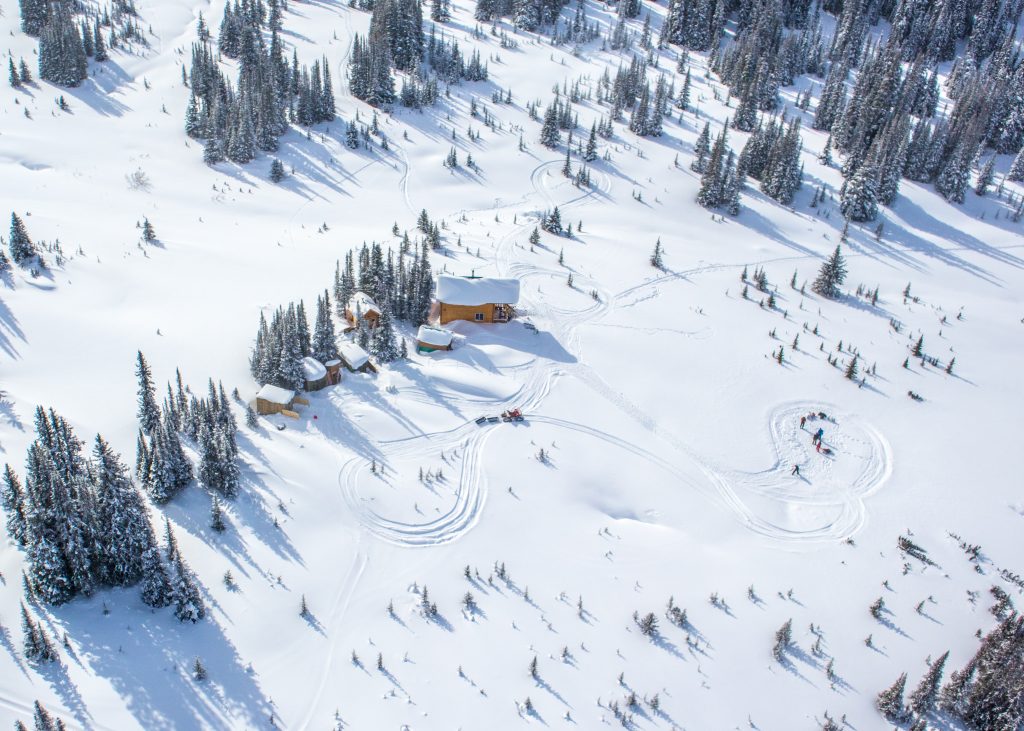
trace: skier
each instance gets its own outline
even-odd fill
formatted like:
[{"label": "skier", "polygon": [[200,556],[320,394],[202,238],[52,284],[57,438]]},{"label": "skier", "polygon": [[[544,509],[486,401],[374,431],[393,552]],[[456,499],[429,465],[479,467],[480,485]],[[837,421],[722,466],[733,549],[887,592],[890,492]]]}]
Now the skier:
[{"label": "skier", "polygon": [[791,475],[795,475],[799,476],[800,472],[799,469],[799,465],[795,464],[792,471],[791,470]]},{"label": "skier", "polygon": [[806,420],[806,416],[801,416],[800,423],[800,428],[803,429],[805,428]]}]

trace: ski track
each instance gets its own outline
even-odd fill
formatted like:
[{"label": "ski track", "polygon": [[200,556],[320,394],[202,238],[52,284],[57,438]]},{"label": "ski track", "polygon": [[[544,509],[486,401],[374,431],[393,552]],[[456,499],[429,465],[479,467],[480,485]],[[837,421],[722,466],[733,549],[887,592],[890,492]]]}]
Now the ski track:
[{"label": "ski track", "polygon": [[[778,405],[769,415],[768,429],[775,459],[769,468],[756,472],[745,472],[714,464],[694,451],[579,360],[581,327],[599,323],[626,299],[658,284],[733,267],[737,265],[703,262],[695,268],[664,274],[613,294],[581,273],[573,273],[579,289],[598,291],[598,299],[582,309],[553,306],[524,286],[521,309],[542,324],[577,360],[569,365],[540,360],[508,371],[527,370],[524,383],[513,396],[499,401],[463,400],[467,406],[497,410],[517,406],[532,420],[599,439],[648,461],[733,514],[740,523],[757,534],[783,543],[810,542],[843,539],[855,534],[866,522],[865,498],[880,488],[891,474],[892,451],[881,433],[855,415],[837,412],[833,407],[799,402]],[[367,479],[368,466],[362,458],[351,458],[339,472],[339,485],[346,502],[365,530],[384,542],[406,547],[428,547],[453,542],[477,525],[486,501],[486,483],[481,457],[493,428],[469,421],[453,429],[377,443],[386,465],[390,459],[434,456],[440,450],[459,455],[460,464],[451,507],[441,516],[421,522],[398,521],[374,510],[358,488]],[[679,459],[672,461],[628,441],[590,427],[537,413],[558,377],[572,375],[674,451]],[[536,223],[534,210],[496,241],[495,262],[499,276],[555,283],[561,280],[565,270],[515,260],[514,251]],[[833,462],[813,454],[807,447],[810,433],[798,428],[800,416],[812,410],[828,410],[836,421],[828,423],[826,442],[836,449],[836,459],[861,461],[852,482],[846,483],[834,474]],[[548,210],[555,206],[551,188],[552,170],[563,163],[560,159],[539,163],[530,174],[533,195]],[[561,210],[587,204],[611,192],[611,178],[597,167],[590,170],[597,186],[557,204]],[[405,204],[412,211],[407,187],[411,169],[404,153],[405,172],[399,184]],[[522,205],[532,196],[528,194],[515,203],[505,204],[498,198],[488,212]],[[792,464],[801,464],[806,481],[787,474]]]},{"label": "ski track", "polygon": [[305,714],[296,728],[310,728],[320,700],[326,687],[331,667],[334,660],[342,622],[351,599],[368,563],[367,555],[359,551],[357,541],[357,549],[353,554],[352,562],[329,611],[327,622],[323,629],[328,638],[328,648],[322,668],[318,675],[319,681],[313,696],[307,704]]}]

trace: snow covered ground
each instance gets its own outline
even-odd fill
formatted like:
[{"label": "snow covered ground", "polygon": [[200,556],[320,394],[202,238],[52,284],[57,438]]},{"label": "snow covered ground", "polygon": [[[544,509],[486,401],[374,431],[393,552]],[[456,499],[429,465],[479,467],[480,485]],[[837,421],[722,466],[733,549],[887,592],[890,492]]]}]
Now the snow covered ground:
[{"label": "snow covered ground", "polygon": [[[0,193],[37,240],[59,240],[70,261],[37,279],[17,270],[0,288],[0,453],[21,472],[36,404],[54,407],[86,440],[99,431],[131,462],[136,436],[134,357],[142,349],[162,386],[179,369],[197,391],[210,375],[249,399],[256,393],[247,364],[260,312],[329,288],[336,260],[365,240],[394,245],[392,222],[411,232],[421,208],[445,223],[447,250],[432,259],[434,270],[520,279],[524,319],[537,326],[457,324],[456,350],[422,355],[312,395],[298,421],[269,416],[256,433],[241,427],[245,485],[222,535],[208,528],[209,498],[194,485],[163,509],[207,593],[210,618],[192,627],[143,606],[135,590],[108,591],[39,613],[57,637],[69,636],[59,664],[37,668],[20,657],[21,552],[7,541],[0,549],[0,722],[28,721],[36,698],[75,729],[242,728],[462,729],[614,725],[608,702],[658,694],[661,708],[634,711],[637,728],[815,728],[826,710],[855,729],[885,728],[873,699],[903,671],[916,683],[928,658],[951,650],[949,669],[962,667],[992,624],[990,586],[1021,594],[998,570],[1020,573],[1024,529],[1019,416],[1024,240],[995,195],[949,206],[933,190],[904,181],[897,205],[883,211],[884,235],[850,227],[847,295],[834,302],[792,289],[788,281],[810,282],[839,239],[842,219],[834,202],[807,207],[820,182],[837,192],[840,174],[816,162],[825,136],[804,127],[806,183],[789,211],[750,187],[738,218],[715,216],[694,204],[699,178],[689,170],[693,142],[708,118],[716,132],[729,111],[721,84],[693,73],[699,115],[668,122],[663,138],[638,139],[621,125],[592,169],[592,189],[579,190],[560,174],[564,152],[541,148],[525,103],[550,100],[552,83],[598,77],[622,59],[590,44],[577,56],[527,33],[508,51],[486,32],[473,39],[472,5],[457,2],[449,31],[490,60],[491,82],[459,86],[435,109],[380,114],[391,150],[345,150],[342,121],[285,136],[280,157],[294,173],[278,186],[267,181],[269,159],[208,167],[181,127],[188,90],[180,83],[199,10],[216,28],[224,3],[141,0],[152,49],[115,53],[80,89],[0,89]],[[339,1],[293,2],[285,19],[286,38],[305,60],[326,54],[339,81],[355,31],[365,32],[369,17]],[[546,235],[532,252],[527,240],[541,213],[555,204],[580,233],[573,240]],[[860,389],[825,361],[841,343],[878,370]],[[741,296],[740,272],[760,265],[777,291],[775,312]],[[35,42],[17,30],[17,2],[0,0],[0,28],[14,57],[32,58]],[[775,631],[792,617],[796,645],[783,665],[770,655]],[[905,357],[920,334],[930,355],[957,363],[952,375]],[[450,171],[441,164],[451,145],[474,155],[481,172]],[[938,566],[926,566],[896,549],[899,535],[911,535]],[[468,115],[471,96],[487,106],[503,127],[493,131]],[[476,425],[475,418],[522,407],[525,422]],[[654,611],[661,623],[655,640],[642,636],[632,616]],[[338,89],[340,117],[373,112]],[[160,243],[140,246],[135,224],[147,216]],[[669,596],[688,613],[685,629],[664,618]],[[852,294],[860,283],[881,291],[877,307]],[[984,549],[976,566],[949,533]],[[833,454],[817,453],[809,437],[819,425]],[[578,104],[583,130],[606,109]],[[648,264],[657,238],[665,248],[665,271]],[[493,89],[512,89],[514,105],[491,105]],[[424,585],[439,614],[425,619],[420,609]],[[823,655],[813,654],[810,624],[823,630]],[[881,595],[889,612],[878,622],[867,609]],[[139,169],[150,185],[132,190],[125,177]],[[800,427],[799,416],[820,410],[830,418]],[[210,673],[201,683],[189,671],[198,656]],[[588,5],[589,17],[608,22],[608,12]],[[674,50],[661,65],[673,74]]]}]

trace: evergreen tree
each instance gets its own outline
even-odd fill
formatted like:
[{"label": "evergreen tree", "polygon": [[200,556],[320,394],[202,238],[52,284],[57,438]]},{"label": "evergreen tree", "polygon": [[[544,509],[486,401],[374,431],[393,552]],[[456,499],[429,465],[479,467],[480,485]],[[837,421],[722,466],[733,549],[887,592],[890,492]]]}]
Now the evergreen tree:
[{"label": "evergreen tree", "polygon": [[272,162],[271,165],[269,177],[272,182],[278,183],[285,178],[285,170],[281,161],[275,158]]},{"label": "evergreen tree", "polygon": [[948,658],[949,652],[947,651],[929,665],[929,669],[909,698],[909,706],[914,712],[920,715],[926,715],[934,709],[938,696],[945,664]]},{"label": "evergreen tree", "polygon": [[59,3],[52,3],[47,21],[40,34],[39,51],[39,77],[58,85],[73,87],[78,86],[87,76],[87,58],[78,25],[74,21],[70,5]]},{"label": "evergreen tree", "polygon": [[96,509],[100,543],[98,557],[100,578],[105,585],[124,586],[135,584],[143,575],[142,557],[146,550],[156,545],[146,508],[119,457],[101,437],[97,435],[94,451],[94,477],[96,489]]},{"label": "evergreen tree", "polygon": [[10,232],[8,243],[11,259],[15,264],[20,265],[29,261],[37,255],[37,251],[21,219],[17,214],[12,212]]},{"label": "evergreen tree", "polygon": [[93,37],[94,57],[97,62],[104,62],[110,59],[104,39],[100,29],[100,24],[97,20],[93,27]]},{"label": "evergreen tree", "polygon": [[660,238],[656,242],[654,250],[650,258],[650,262],[653,267],[660,270],[664,268]]},{"label": "evergreen tree", "polygon": [[313,337],[311,343],[311,355],[323,364],[338,357],[335,332],[328,294],[325,290],[323,297],[318,297],[317,308]]},{"label": "evergreen tree", "polygon": [[902,723],[906,721],[909,715],[903,701],[903,695],[907,678],[904,672],[890,687],[879,694],[876,700],[876,706],[880,713],[889,721],[893,723]]},{"label": "evergreen tree", "polygon": [[1022,147],[1021,151],[1016,154],[1010,169],[1007,175],[1007,179],[1012,181],[1019,182],[1024,180],[1024,147]]},{"label": "evergreen tree", "polygon": [[172,560],[174,572],[172,583],[174,610],[175,617],[181,622],[189,621],[195,623],[204,618],[206,614],[205,605],[200,591],[196,584],[191,571],[178,552]]},{"label": "evergreen tree", "polygon": [[157,546],[153,544],[143,552],[140,558],[142,568],[141,591],[141,598],[146,605],[156,608],[167,606],[173,601],[173,590]]},{"label": "evergreen tree", "polygon": [[845,280],[847,272],[844,258],[841,253],[841,248],[838,244],[831,257],[822,264],[817,277],[812,286],[812,291],[824,297],[835,299],[839,294],[839,287]]},{"label": "evergreen tree", "polygon": [[855,381],[859,375],[858,362],[858,356],[856,354],[849,362],[844,372],[844,377],[851,381]]},{"label": "evergreen tree", "polygon": [[991,156],[979,173],[974,190],[977,196],[985,196],[992,184],[994,177],[994,169],[995,157]]},{"label": "evergreen tree", "polygon": [[26,515],[25,495],[19,478],[9,464],[5,464],[3,492],[0,496],[0,502],[6,515],[6,527],[8,536],[18,545],[23,546],[28,543],[28,529]]},{"label": "evergreen tree", "polygon": [[370,347],[370,351],[381,363],[390,363],[397,359],[399,354],[395,338],[390,308],[384,306],[377,325],[374,329]]},{"label": "evergreen tree", "polygon": [[160,424],[160,411],[157,405],[151,371],[142,353],[138,351],[137,355],[136,374],[138,381],[138,405],[137,416],[144,432],[151,435]]},{"label": "evergreen tree", "polygon": [[40,35],[43,29],[46,24],[50,8],[50,3],[46,0],[19,0],[20,13],[21,19],[21,28],[27,35],[35,37]]},{"label": "evergreen tree", "polygon": [[217,496],[215,494],[212,499],[211,508],[211,520],[210,527],[217,532],[222,532],[227,529],[224,520],[223,513],[220,502]]},{"label": "evergreen tree", "polygon": [[142,228],[142,240],[147,243],[152,243],[157,240],[155,229],[147,217],[144,217]]},{"label": "evergreen tree", "polygon": [[703,173],[707,170],[707,159],[711,149],[710,142],[710,122],[706,122],[704,127],[696,143],[694,151],[694,159],[691,164],[691,168],[694,172]]},{"label": "evergreen tree", "polygon": [[586,146],[583,156],[583,159],[588,162],[592,162],[597,159],[596,125],[596,121],[592,125]]},{"label": "evergreen tree", "polygon": [[541,144],[552,149],[558,146],[560,140],[560,136],[558,122],[558,110],[556,104],[551,104],[545,111],[540,137]]},{"label": "evergreen tree", "polygon": [[857,222],[874,221],[878,214],[877,199],[877,174],[875,168],[865,164],[857,170],[852,177],[843,184],[840,194],[840,210],[846,219]]},{"label": "evergreen tree", "polygon": [[21,79],[12,57],[9,57],[9,83],[12,88],[20,88],[22,84]]}]

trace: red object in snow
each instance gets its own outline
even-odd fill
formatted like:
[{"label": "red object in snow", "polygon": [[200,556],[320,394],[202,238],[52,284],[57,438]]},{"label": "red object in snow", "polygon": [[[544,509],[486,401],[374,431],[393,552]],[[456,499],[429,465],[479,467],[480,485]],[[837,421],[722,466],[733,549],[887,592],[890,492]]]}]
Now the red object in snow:
[{"label": "red object in snow", "polygon": [[318,418],[317,415],[315,415],[313,417],[315,421]]}]

